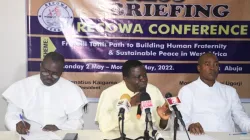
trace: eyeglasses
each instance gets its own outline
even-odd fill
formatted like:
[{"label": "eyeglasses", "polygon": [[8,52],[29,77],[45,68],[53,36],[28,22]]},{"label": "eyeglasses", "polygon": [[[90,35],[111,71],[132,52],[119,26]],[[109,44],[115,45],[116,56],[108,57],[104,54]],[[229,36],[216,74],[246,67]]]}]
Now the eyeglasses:
[{"label": "eyeglasses", "polygon": [[144,75],[132,76],[132,78],[139,79],[143,78],[147,78],[147,75],[145,73]]},{"label": "eyeglasses", "polygon": [[[49,72],[41,72],[41,74],[45,76],[49,76],[50,74]],[[51,73],[52,78],[57,79],[59,78],[59,76],[55,74],[52,74]]]},{"label": "eyeglasses", "polygon": [[56,74],[53,74],[55,73],[45,68],[44,67],[42,63],[41,62],[41,66],[43,70],[44,70],[46,71],[41,71],[41,73],[43,76],[47,76],[51,75],[52,78],[56,79],[60,78],[58,77],[61,77]]}]

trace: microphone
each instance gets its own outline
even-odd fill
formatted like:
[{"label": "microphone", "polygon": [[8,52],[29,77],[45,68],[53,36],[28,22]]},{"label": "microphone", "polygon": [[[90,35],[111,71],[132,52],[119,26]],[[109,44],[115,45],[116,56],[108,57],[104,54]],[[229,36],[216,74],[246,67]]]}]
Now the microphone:
[{"label": "microphone", "polygon": [[[176,116],[177,120],[176,118],[174,122],[175,125],[176,123],[176,128],[175,128],[174,129],[174,139],[176,139],[176,133],[178,125],[177,118],[181,123],[186,133],[189,140],[190,140],[190,138],[188,132],[187,132],[185,124],[182,118],[182,116],[180,112],[176,106],[176,105],[181,103],[179,98],[177,97],[172,97],[172,94],[168,92],[169,93],[165,94],[165,97],[170,107],[171,106],[175,112]],[[175,126],[174,124],[174,128]]]},{"label": "microphone", "polygon": [[172,94],[168,92],[169,93],[165,94],[165,97],[170,107],[171,105],[172,108],[175,112],[177,118],[177,120],[178,118],[185,129],[185,124],[182,118],[182,117],[181,113],[176,106],[177,105],[181,103],[179,98],[177,97],[172,97]]},{"label": "microphone", "polygon": [[144,137],[140,137],[136,139],[138,139],[143,138],[141,139],[147,140],[152,139],[149,135],[148,126],[148,122],[149,124],[152,129],[153,130],[154,130],[153,125],[152,118],[150,110],[150,107],[151,109],[153,105],[150,97],[148,93],[144,91],[144,92],[141,93],[140,98],[141,106],[141,110],[145,111],[146,115],[145,119],[146,125],[146,127],[144,133]]},{"label": "microphone", "polygon": [[172,97],[172,94],[171,93],[167,93],[165,96],[166,99],[169,106],[173,108],[170,108],[171,111],[175,110],[174,111],[178,110],[176,106],[177,105],[181,103],[180,99],[177,97]]},{"label": "microphone", "polygon": [[141,104],[141,110],[145,111],[146,113],[150,113],[150,108],[154,107],[153,106],[151,99],[148,93],[144,92],[146,93],[142,93],[140,96]]},{"label": "microphone", "polygon": [[137,119],[140,119],[142,111],[141,110],[141,104],[139,104],[137,110],[137,117],[136,115]]},{"label": "microphone", "polygon": [[154,140],[164,140],[163,136],[156,130],[153,130],[152,132],[152,136],[156,139]]},{"label": "microphone", "polygon": [[150,126],[152,127],[153,130],[152,116],[151,115],[150,108],[154,107],[153,106],[151,99],[148,93],[146,92],[145,92],[140,95],[141,105],[141,110],[145,111],[146,115],[146,119],[147,117],[149,124],[150,122]]},{"label": "microphone", "polygon": [[124,119],[124,115],[125,111],[127,112],[131,108],[130,101],[131,97],[127,94],[123,94],[120,98],[120,99],[117,104],[117,110],[119,110],[118,116],[119,120],[122,119]]}]

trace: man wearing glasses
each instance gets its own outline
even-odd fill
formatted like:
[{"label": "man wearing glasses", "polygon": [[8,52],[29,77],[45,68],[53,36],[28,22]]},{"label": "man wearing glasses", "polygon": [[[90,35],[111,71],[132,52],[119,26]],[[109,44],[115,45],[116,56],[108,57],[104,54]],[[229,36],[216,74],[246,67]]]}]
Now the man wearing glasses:
[{"label": "man wearing glasses", "polygon": [[49,52],[45,57],[40,66],[40,74],[29,77],[15,83],[8,88],[3,94],[8,103],[7,112],[5,116],[5,123],[7,128],[12,131],[16,131],[21,134],[25,134],[29,133],[29,130],[35,130],[54,131],[62,129],[63,130],[73,130],[82,129],[83,125],[83,112],[82,108],[88,102],[81,88],[69,81],[61,77],[63,71],[64,63],[64,57],[60,54],[56,52]]}]

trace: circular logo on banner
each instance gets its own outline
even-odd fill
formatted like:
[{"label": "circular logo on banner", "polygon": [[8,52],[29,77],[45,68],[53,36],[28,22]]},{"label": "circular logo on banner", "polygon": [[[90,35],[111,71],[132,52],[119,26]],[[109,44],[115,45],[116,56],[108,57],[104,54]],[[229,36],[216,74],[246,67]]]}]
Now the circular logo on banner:
[{"label": "circular logo on banner", "polygon": [[46,3],[41,7],[40,8],[38,12],[38,19],[41,25],[46,29],[52,32],[61,32],[63,28],[67,27],[72,25],[74,17],[73,18],[73,13],[72,11],[65,3],[56,1],[57,2],[50,2]]}]

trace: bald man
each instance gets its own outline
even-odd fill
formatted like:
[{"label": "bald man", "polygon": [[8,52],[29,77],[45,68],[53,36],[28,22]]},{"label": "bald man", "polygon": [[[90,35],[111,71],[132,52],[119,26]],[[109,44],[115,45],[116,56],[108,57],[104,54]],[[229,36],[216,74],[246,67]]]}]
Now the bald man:
[{"label": "bald man", "polygon": [[183,119],[189,131],[194,134],[202,134],[206,131],[221,132],[235,132],[235,123],[238,124],[242,131],[250,132],[250,119],[244,111],[240,100],[236,91],[233,87],[219,83],[216,79],[218,75],[219,71],[219,63],[217,58],[214,54],[210,53],[206,53],[199,57],[197,68],[199,72],[199,78],[195,81],[181,88],[178,95],[182,103],[179,108],[183,116]]}]

